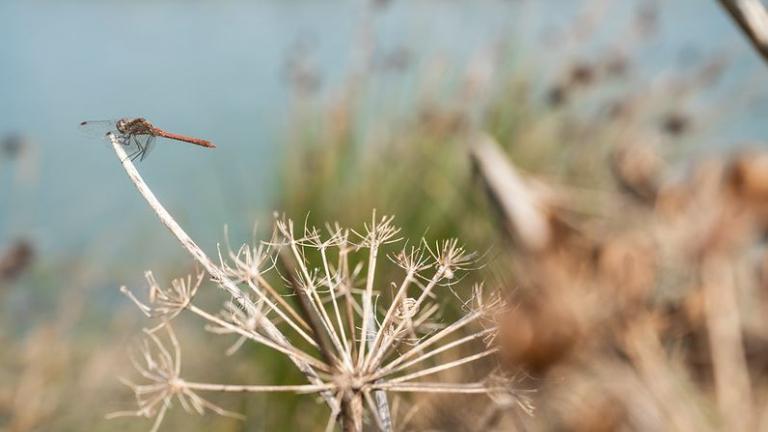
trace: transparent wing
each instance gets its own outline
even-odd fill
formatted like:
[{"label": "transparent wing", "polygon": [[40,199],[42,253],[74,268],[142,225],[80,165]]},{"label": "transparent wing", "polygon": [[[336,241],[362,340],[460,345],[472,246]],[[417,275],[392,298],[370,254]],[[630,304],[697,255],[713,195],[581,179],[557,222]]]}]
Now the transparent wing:
[{"label": "transparent wing", "polygon": [[132,160],[136,160],[143,161],[154,147],[155,136],[148,134],[124,134],[118,131],[116,125],[118,120],[100,120],[96,121],[84,121],[80,123],[80,128],[83,133],[89,136],[96,138],[105,139],[108,143],[110,141],[106,134],[111,133],[115,136],[119,143],[123,145],[128,156]]},{"label": "transparent wing", "polygon": [[82,133],[89,137],[106,139],[106,134],[109,132],[117,133],[116,124],[116,120],[97,120],[95,121],[84,121],[80,123],[80,129]]}]

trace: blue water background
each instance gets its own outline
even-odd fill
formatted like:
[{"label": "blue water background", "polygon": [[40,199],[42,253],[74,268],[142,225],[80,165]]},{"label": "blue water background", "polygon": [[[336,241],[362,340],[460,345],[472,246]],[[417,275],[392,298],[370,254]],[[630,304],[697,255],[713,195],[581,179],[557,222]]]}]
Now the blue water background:
[{"label": "blue water background", "polygon": [[[320,73],[327,98],[346,77],[355,60],[363,23],[370,17],[363,2],[278,0],[255,2],[201,2],[0,1],[0,134],[19,130],[36,142],[31,180],[8,162],[0,162],[0,246],[21,235],[32,238],[46,258],[83,254],[103,263],[128,263],[137,273],[165,257],[182,253],[160,226],[117,165],[114,153],[105,145],[81,134],[77,125],[81,120],[143,115],[166,129],[210,139],[219,145],[215,152],[162,141],[140,168],[158,196],[210,253],[221,238],[226,223],[237,236],[247,233],[254,219],[270,214],[280,167],[279,156],[291,127],[294,96],[284,74],[287,53],[299,44],[306,44]],[[407,46],[416,62],[410,71],[397,77],[373,82],[379,102],[407,111],[420,76],[434,59],[443,58],[449,72],[462,73],[475,54],[500,41],[509,41],[544,70],[565,61],[541,48],[542,33],[568,24],[587,2],[566,0],[528,1],[463,1],[396,1],[372,16],[376,42],[381,48]],[[704,54],[726,50],[732,58],[725,86],[750,79],[756,94],[765,92],[768,69],[749,48],[715,1],[678,0],[661,2],[661,36],[636,54],[640,73],[652,78],[674,68],[683,49]],[[768,104],[751,107],[700,145],[709,149],[748,139],[768,139]],[[597,49],[620,33],[637,1],[614,2],[595,44]]]}]

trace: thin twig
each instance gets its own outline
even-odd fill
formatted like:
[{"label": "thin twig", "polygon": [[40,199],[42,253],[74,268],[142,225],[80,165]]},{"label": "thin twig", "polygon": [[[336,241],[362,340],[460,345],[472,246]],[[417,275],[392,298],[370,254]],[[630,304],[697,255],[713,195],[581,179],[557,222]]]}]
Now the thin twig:
[{"label": "thin twig", "polygon": [[300,309],[310,326],[321,354],[326,362],[330,365],[335,364],[335,356],[327,333],[323,331],[323,324],[320,317],[316,312],[308,295],[296,275],[296,265],[292,262],[285,249],[282,249],[279,254],[279,260],[285,268],[289,279],[289,283],[299,302]]},{"label": "thin twig", "polygon": [[721,5],[732,18],[747,37],[751,43],[753,47],[763,59],[764,61],[768,62],[768,13],[762,3],[758,0],[718,0]]},{"label": "thin twig", "polygon": [[316,385],[230,385],[186,382],[182,383],[185,387],[193,390],[206,391],[237,392],[284,392],[307,393],[314,393],[327,390],[334,390],[336,386],[332,384]]}]

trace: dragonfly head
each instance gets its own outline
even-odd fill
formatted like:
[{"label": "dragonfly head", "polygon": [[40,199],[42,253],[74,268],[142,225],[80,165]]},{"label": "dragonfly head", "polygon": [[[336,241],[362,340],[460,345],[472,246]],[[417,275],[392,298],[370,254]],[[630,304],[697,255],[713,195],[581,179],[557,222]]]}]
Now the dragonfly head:
[{"label": "dragonfly head", "polygon": [[126,133],[130,122],[130,120],[128,119],[123,118],[118,120],[117,121],[115,125],[117,130],[122,133]]}]

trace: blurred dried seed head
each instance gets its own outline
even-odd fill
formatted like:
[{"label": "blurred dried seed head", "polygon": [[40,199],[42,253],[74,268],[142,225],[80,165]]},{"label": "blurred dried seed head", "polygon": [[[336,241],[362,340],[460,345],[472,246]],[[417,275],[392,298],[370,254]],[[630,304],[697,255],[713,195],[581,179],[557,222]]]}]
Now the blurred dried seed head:
[{"label": "blurred dried seed head", "polygon": [[569,84],[578,87],[591,85],[596,80],[597,74],[593,65],[586,63],[576,63],[570,70],[568,77]]},{"label": "blurred dried seed head", "polygon": [[608,393],[602,388],[577,388],[575,393],[571,395],[568,405],[562,408],[563,415],[561,419],[560,430],[575,432],[611,432],[621,430],[628,422],[628,414],[622,401]]},{"label": "blurred dried seed head", "polygon": [[23,153],[29,145],[29,138],[19,133],[12,133],[4,136],[0,142],[0,150],[5,157],[10,160],[15,159]]},{"label": "blurred dried seed head", "polygon": [[602,67],[606,76],[613,78],[620,78],[626,76],[629,66],[627,58],[622,54],[616,53],[609,56],[603,63]]},{"label": "blurred dried seed head", "polygon": [[671,136],[678,137],[684,134],[690,130],[691,122],[690,117],[680,112],[674,112],[667,115],[662,119],[661,126],[663,131]]},{"label": "blurred dried seed head", "polygon": [[419,123],[421,127],[438,136],[444,137],[453,136],[467,129],[468,123],[463,112],[446,110],[435,107],[422,109],[419,115]]},{"label": "blurred dried seed head", "polygon": [[645,143],[629,144],[618,147],[612,155],[611,164],[612,171],[617,182],[625,192],[642,202],[649,203],[655,201],[660,183],[660,179],[663,166],[663,162],[654,149],[650,142]]},{"label": "blurred dried seed head", "polygon": [[768,153],[763,152],[759,153],[755,152],[751,152],[736,157],[730,166],[727,176],[731,187],[734,194],[740,198],[756,205],[763,205],[768,204]]},{"label": "blurred dried seed head", "polygon": [[644,2],[638,9],[635,19],[635,24],[638,34],[642,37],[648,37],[654,34],[658,31],[659,14],[657,4],[650,2]]},{"label": "blurred dried seed head", "polygon": [[549,90],[547,94],[546,99],[550,106],[554,107],[558,107],[566,103],[568,99],[568,92],[566,87],[561,85],[556,85]]},{"label": "blurred dried seed head", "polygon": [[583,331],[579,322],[569,309],[555,302],[540,301],[532,304],[524,304],[510,311],[502,317],[499,326],[499,341],[501,348],[501,356],[507,365],[522,367],[526,370],[535,373],[542,374],[565,359],[580,341],[583,335]]},{"label": "blurred dried seed head", "polygon": [[596,255],[596,265],[597,279],[605,290],[605,296],[624,310],[637,308],[647,303],[651,296],[655,287],[657,270],[657,253],[651,240],[646,236],[639,234],[629,234],[616,236],[602,244],[598,249]]},{"label": "blurred dried seed head", "polygon": [[27,270],[34,260],[35,252],[33,245],[27,240],[21,239],[9,246],[0,257],[0,281],[6,281],[11,282],[17,278]]}]

